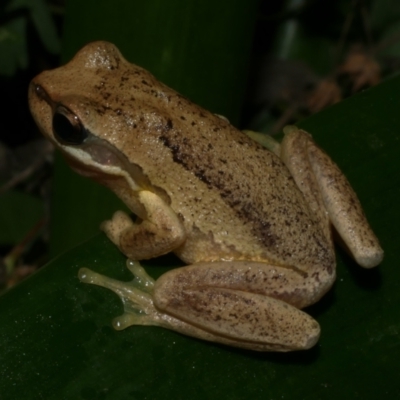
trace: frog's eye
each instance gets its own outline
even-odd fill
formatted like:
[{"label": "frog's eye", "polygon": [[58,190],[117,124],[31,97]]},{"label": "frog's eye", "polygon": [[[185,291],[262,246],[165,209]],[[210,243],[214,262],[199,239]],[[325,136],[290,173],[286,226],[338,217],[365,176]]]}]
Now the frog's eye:
[{"label": "frog's eye", "polygon": [[58,141],[62,144],[69,145],[79,145],[83,143],[88,136],[87,132],[82,125],[78,117],[69,110],[62,106],[58,106],[54,113],[52,122],[53,126],[53,131],[54,135]]}]

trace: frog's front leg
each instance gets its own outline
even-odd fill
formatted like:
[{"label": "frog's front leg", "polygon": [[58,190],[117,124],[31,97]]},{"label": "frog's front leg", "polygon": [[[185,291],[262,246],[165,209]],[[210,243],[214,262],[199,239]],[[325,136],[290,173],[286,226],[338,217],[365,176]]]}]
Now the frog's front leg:
[{"label": "frog's front leg", "polygon": [[124,254],[131,259],[139,260],[152,258],[169,253],[182,244],[186,237],[186,233],[182,223],[176,213],[158,196],[150,191],[143,190],[137,193],[139,201],[145,210],[146,216],[140,223],[135,223],[128,215],[121,211],[117,211],[111,220],[103,222],[101,227],[113,243],[117,245]]},{"label": "frog's front leg", "polygon": [[154,283],[135,262],[128,262],[128,267],[136,277],[132,282],[119,282],[85,269],[81,270],[79,274],[81,280],[111,289],[120,296],[126,312],[113,323],[118,330],[133,325],[157,325],[202,339],[238,347],[261,351],[287,351],[307,349],[315,345],[321,333],[318,323],[299,309],[317,301],[330,287],[334,280],[334,274],[319,269],[319,274],[307,273],[294,269],[275,266],[264,263],[243,261],[202,263],[172,270],[164,274]]}]

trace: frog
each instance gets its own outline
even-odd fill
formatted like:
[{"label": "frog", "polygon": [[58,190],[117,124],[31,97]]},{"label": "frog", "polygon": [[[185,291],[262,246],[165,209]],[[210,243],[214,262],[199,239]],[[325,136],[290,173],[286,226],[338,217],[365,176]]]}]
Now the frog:
[{"label": "frog", "polygon": [[[102,230],[127,258],[127,267],[134,276],[130,282],[117,281],[84,267],[79,270],[79,281],[112,289],[122,300],[125,312],[113,320],[113,327],[119,331],[133,325],[160,326],[195,338],[249,350],[282,352],[311,349],[321,336],[319,323],[303,309],[317,302],[331,289],[336,277],[336,262],[333,235],[334,230],[348,252],[361,267],[372,268],[380,264],[384,254],[379,242],[368,222],[356,194],[339,168],[315,142],[309,133],[295,126],[286,126],[281,143],[272,138],[263,143],[258,134],[238,130],[225,118],[206,110],[157,80],[150,72],[127,61],[115,45],[102,41],[88,43],[66,64],[56,69],[43,72],[33,79],[29,88],[29,103],[32,115],[41,132],[60,150],[73,170],[108,187],[125,203],[132,215],[119,211],[101,225]],[[141,261],[158,257],[173,252],[185,265],[166,271],[155,281],[141,265]]]}]

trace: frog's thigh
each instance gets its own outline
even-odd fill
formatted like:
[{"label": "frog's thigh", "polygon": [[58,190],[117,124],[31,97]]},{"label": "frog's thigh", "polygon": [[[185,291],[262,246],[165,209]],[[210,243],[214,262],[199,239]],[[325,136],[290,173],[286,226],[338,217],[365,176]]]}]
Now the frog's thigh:
[{"label": "frog's thigh", "polygon": [[104,222],[101,228],[107,235],[120,249],[128,258],[139,260],[156,257],[170,252],[183,243],[186,236],[183,225],[174,211],[158,196],[152,192],[143,190],[138,193],[139,200],[144,207],[146,212],[147,218],[139,223],[134,223],[131,218],[121,211],[116,212],[111,220]]},{"label": "frog's thigh", "polygon": [[[281,157],[289,169],[297,184],[310,205],[311,210],[323,220],[326,209],[327,216],[349,249],[358,264],[367,268],[374,267],[382,261],[383,253],[378,240],[369,225],[357,196],[346,178],[334,162],[314,142],[308,133],[293,127],[286,127],[281,149]],[[326,220],[323,226],[326,230]]]},{"label": "frog's thigh", "polygon": [[[154,290],[154,301],[157,309],[216,336],[236,341],[238,346],[242,343],[263,344],[266,348],[283,351],[306,349],[311,347],[317,342],[320,332],[319,324],[308,315],[286,301],[290,300],[294,304],[305,305],[303,296],[316,298],[322,297],[321,288],[317,282],[307,284],[304,276],[289,269],[265,265],[261,263],[243,262],[217,262],[213,263],[200,263],[170,271],[159,278],[156,282]],[[327,291],[330,285],[322,290]]]}]

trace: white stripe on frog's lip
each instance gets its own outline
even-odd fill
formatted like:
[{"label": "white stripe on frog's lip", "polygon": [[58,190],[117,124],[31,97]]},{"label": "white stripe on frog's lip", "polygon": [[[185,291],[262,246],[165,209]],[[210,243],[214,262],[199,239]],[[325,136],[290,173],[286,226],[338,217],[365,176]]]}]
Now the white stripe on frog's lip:
[{"label": "white stripe on frog's lip", "polygon": [[78,147],[68,146],[62,144],[58,142],[58,145],[66,155],[70,157],[78,163],[89,168],[101,173],[104,173],[104,175],[109,175],[120,176],[125,178],[129,186],[132,190],[136,192],[143,189],[136,183],[132,177],[125,168],[120,168],[123,167],[123,163],[119,161],[120,166],[116,166],[111,164],[102,164],[95,161],[90,153]]}]

